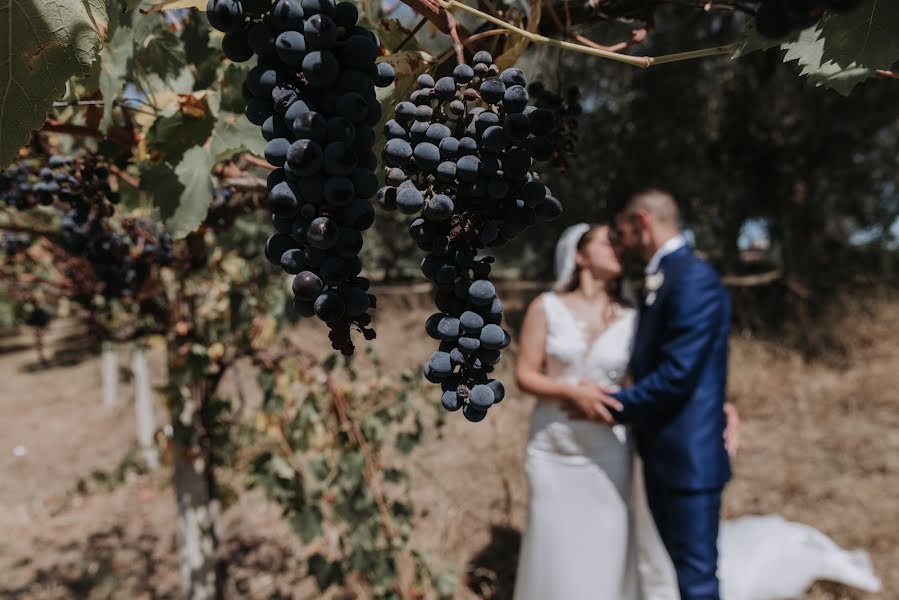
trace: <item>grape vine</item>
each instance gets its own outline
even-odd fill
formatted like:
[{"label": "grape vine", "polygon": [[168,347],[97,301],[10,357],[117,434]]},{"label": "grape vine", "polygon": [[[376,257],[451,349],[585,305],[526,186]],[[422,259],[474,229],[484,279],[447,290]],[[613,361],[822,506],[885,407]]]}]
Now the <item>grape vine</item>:
[{"label": "grape vine", "polygon": [[317,316],[329,326],[332,347],[347,356],[354,351],[350,328],[355,326],[368,340],[375,337],[369,310],[375,307],[375,297],[369,293],[369,280],[360,276],[362,265],[359,255],[364,242],[362,232],[372,226],[375,214],[369,199],[377,192],[377,158],[372,151],[375,138],[373,126],[380,121],[382,111],[374,89],[392,84],[396,73],[388,63],[376,63],[381,44],[376,34],[358,25],[358,9],[350,2],[334,3],[330,0],[278,0],[275,4],[245,0],[208,0],[207,13],[211,26],[225,33],[221,48],[231,61],[244,62],[257,55],[258,64],[249,71],[243,86],[247,118],[260,128],[266,142],[265,157],[276,169],[268,176],[268,203],[275,232],[264,245],[267,260],[294,276],[292,287],[296,312],[303,317]]},{"label": "grape vine", "polygon": [[426,333],[441,343],[423,369],[425,378],[443,388],[442,405],[449,411],[461,410],[467,419],[476,423],[485,417],[489,408],[503,399],[505,392],[501,381],[489,378],[504,349],[512,337],[502,328],[503,307],[489,278],[493,257],[477,257],[480,250],[504,245],[539,219],[552,220],[561,215],[561,204],[531,170],[533,161],[547,161],[553,158],[555,117],[550,110],[528,105],[527,79],[522,71],[513,67],[500,72],[488,51],[475,53],[471,65],[459,64],[451,75],[435,80],[429,74],[422,75],[409,99],[396,105],[394,118],[385,123],[386,142],[383,149],[387,185],[377,192],[380,207],[416,216],[408,230],[418,246],[428,253],[420,265],[425,276],[436,284],[435,304],[439,310],[426,321]]},{"label": "grape vine", "polygon": [[[158,224],[142,218],[123,218],[114,225],[109,220],[120,200],[120,194],[110,186],[110,164],[101,156],[90,152],[81,156],[34,154],[19,161],[0,173],[0,195],[9,208],[24,211],[38,207],[45,207],[43,211],[57,222],[59,229],[52,236],[55,243],[70,256],[84,258],[89,265],[102,296],[109,299],[135,296],[139,293],[153,269],[170,264],[174,260],[172,239]],[[11,231],[3,234],[4,249],[10,258],[26,250],[32,244],[32,236],[26,231]],[[75,301],[89,302],[96,290],[73,270],[78,265],[68,265],[69,279],[83,284],[71,295]]]}]

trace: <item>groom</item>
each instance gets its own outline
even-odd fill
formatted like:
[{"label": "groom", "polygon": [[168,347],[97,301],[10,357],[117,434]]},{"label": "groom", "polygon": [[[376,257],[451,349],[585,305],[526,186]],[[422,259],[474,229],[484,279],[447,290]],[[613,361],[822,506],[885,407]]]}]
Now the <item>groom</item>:
[{"label": "groom", "polygon": [[679,230],[679,210],[672,195],[659,189],[648,189],[634,195],[616,220],[617,243],[646,263],[646,286],[630,368],[635,384],[631,388],[606,395],[603,400],[617,422],[632,423],[642,461],[649,504],[662,539],[674,563],[682,600],[719,600],[717,543],[722,491],[731,474],[723,433],[726,425],[724,408],[728,353],[728,339],[731,307],[729,297],[714,268],[692,254]]}]

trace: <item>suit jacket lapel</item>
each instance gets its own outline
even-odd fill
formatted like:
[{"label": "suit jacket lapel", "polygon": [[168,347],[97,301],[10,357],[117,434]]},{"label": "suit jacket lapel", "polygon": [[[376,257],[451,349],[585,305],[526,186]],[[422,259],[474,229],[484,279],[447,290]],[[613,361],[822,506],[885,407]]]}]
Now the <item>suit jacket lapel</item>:
[{"label": "suit jacket lapel", "polygon": [[662,324],[656,314],[663,302],[664,297],[669,293],[674,270],[674,265],[693,253],[685,246],[663,257],[658,268],[664,278],[661,286],[655,293],[656,297],[652,305],[646,305],[645,296],[640,300],[638,324],[634,342],[634,351],[631,358],[630,369],[633,375],[642,375],[647,368],[646,361],[650,358],[646,356],[650,351],[646,346],[654,328],[658,328]]}]

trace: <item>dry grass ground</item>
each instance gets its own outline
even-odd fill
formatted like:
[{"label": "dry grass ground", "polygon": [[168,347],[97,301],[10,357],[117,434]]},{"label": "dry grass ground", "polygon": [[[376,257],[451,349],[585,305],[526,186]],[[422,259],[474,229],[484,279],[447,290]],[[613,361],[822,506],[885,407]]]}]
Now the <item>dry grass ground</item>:
[{"label": "dry grass ground", "polygon": [[[133,446],[133,418],[128,406],[129,390],[123,383],[121,407],[108,414],[100,406],[99,361],[93,357],[72,365],[33,371],[34,350],[26,348],[0,355],[0,532],[0,597],[21,599],[102,598],[177,598],[177,563],[174,551],[174,503],[166,472],[130,477],[109,492],[93,482],[86,494],[73,493],[80,478],[89,480],[92,470],[113,471]],[[726,516],[774,512],[818,527],[842,545],[868,549],[884,585],[884,593],[869,596],[831,584],[818,584],[805,598],[817,600],[899,599],[899,303],[882,301],[871,311],[854,313],[835,325],[850,341],[848,354],[812,365],[771,342],[740,336],[734,338],[730,394],[744,416],[743,444],[725,500]],[[455,418],[406,460],[413,476],[414,501],[418,511],[415,544],[459,573],[458,598],[510,599],[520,533],[526,510],[526,489],[521,462],[533,400],[511,391],[506,401],[477,427]],[[251,492],[225,513],[226,552],[231,562],[231,598],[315,598],[301,582],[297,542],[262,496]],[[416,365],[432,344],[417,334],[427,309],[399,298],[386,301],[379,312],[380,337],[374,345],[385,363],[401,368]],[[313,346],[325,344],[325,333],[316,327],[297,330]],[[16,457],[12,449],[21,444],[28,453]]]}]

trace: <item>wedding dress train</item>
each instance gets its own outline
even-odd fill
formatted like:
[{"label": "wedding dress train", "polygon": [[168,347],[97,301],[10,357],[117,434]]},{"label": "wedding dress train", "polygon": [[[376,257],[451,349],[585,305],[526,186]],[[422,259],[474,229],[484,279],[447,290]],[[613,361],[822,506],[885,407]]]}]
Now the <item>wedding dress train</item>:
[{"label": "wedding dress train", "polygon": [[[679,600],[675,571],[653,523],[643,489],[641,472],[626,428],[569,419],[557,401],[540,399],[535,409],[525,458],[530,491],[529,514],[520,554],[514,600]],[[835,580],[868,591],[878,591],[880,586],[865,552],[847,552],[813,528],[772,515],[746,517],[722,523],[719,538],[719,572],[722,600],[773,600],[798,596],[817,579]],[[586,320],[578,320],[554,292],[542,295],[547,324],[546,349],[548,374],[573,383],[587,379],[608,388],[618,385],[626,372],[637,313],[626,308],[617,320],[594,340],[586,339]]]}]

